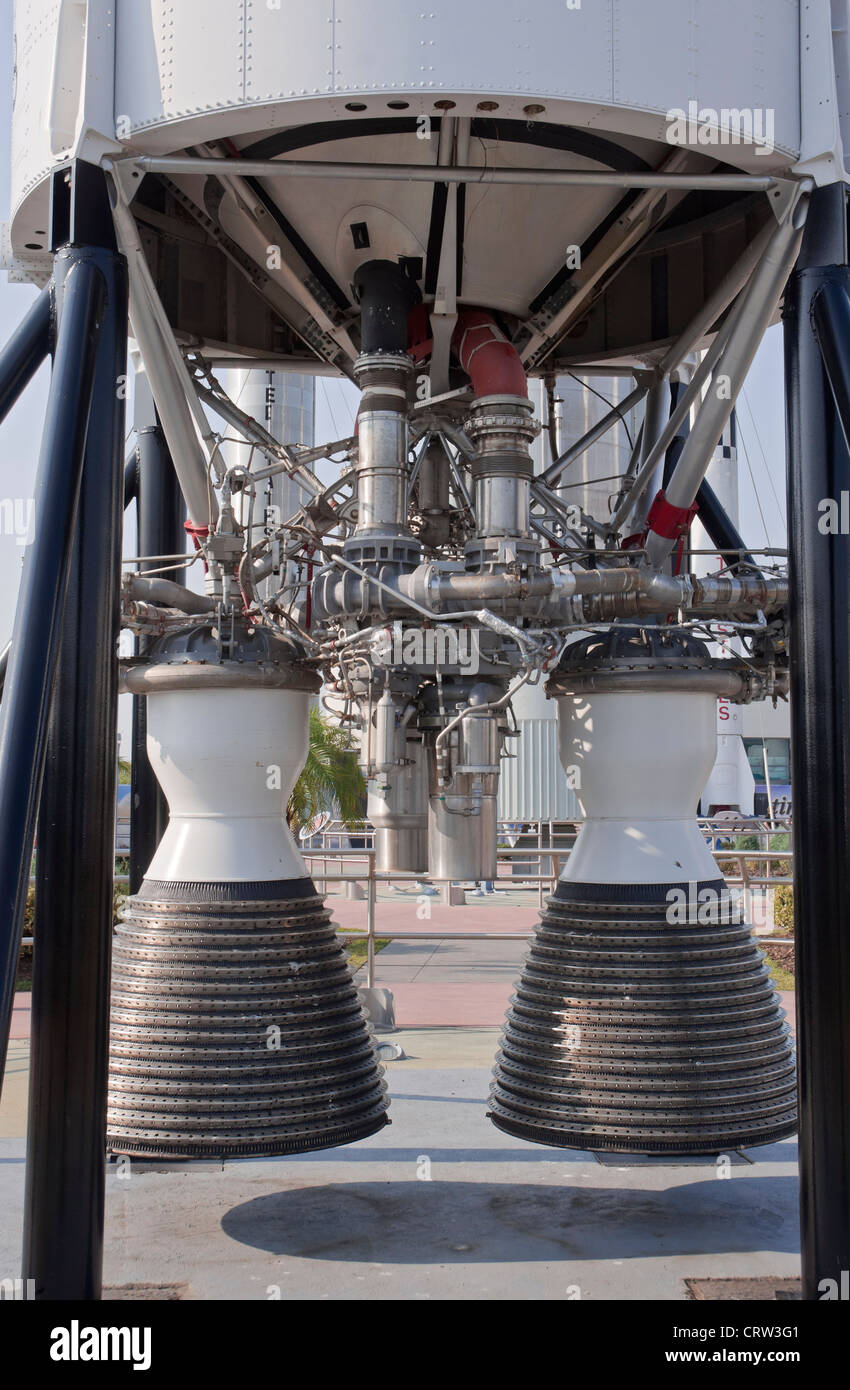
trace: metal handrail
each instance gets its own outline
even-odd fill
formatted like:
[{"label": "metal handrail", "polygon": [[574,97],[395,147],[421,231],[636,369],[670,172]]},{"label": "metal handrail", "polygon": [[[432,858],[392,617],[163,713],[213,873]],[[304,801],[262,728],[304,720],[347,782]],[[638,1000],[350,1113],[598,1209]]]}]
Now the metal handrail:
[{"label": "metal handrail", "polygon": [[[379,883],[419,882],[421,877],[414,873],[375,870],[375,848],[323,848],[301,848],[304,859],[327,861],[332,860],[366,864],[365,873],[331,873],[326,870],[313,877],[324,886],[330,883],[366,883],[367,928],[338,928],[343,936],[367,939],[367,984],[374,987],[374,958],[376,890]],[[511,847],[500,846],[497,852],[497,882],[505,882],[498,876],[498,865],[516,859],[537,862],[539,873],[510,874],[511,887],[538,885],[538,906],[543,907],[544,885],[549,884],[552,893],[572,848],[543,844],[543,828],[548,825],[550,841],[555,825],[567,825],[580,829],[581,821],[540,821],[524,823],[530,827],[519,834],[537,835],[537,843]],[[738,875],[723,873],[727,884],[742,887],[745,917],[752,917],[752,891],[754,887],[772,887],[792,884],[792,875],[751,874],[746,861],[792,863],[793,855],[790,850],[748,850],[717,848],[713,852],[715,859],[738,863]],[[381,930],[381,938],[413,940],[473,940],[507,941],[530,939],[534,932],[495,933],[491,932],[426,932]],[[710,839],[737,837],[744,833],[737,822],[732,830],[727,823],[700,818],[700,830]],[[374,834],[374,829],[365,820],[350,825],[337,821],[328,823],[319,834]],[[780,825],[775,819],[772,828],[759,821],[749,832],[764,837],[791,832],[790,820]],[[450,884],[453,879],[428,875],[429,883]],[[128,874],[115,874],[113,883],[128,883]],[[116,847],[115,858],[126,858],[127,851]],[[550,859],[551,872],[543,872],[543,859]],[[33,945],[33,937],[23,937],[21,945]],[[516,822],[499,822],[499,827],[515,826]]]},{"label": "metal handrail", "polygon": [[[375,907],[377,900],[377,887],[379,883],[418,882],[420,878],[414,873],[376,870],[374,849],[343,850],[301,850],[306,859],[327,861],[332,859],[366,863],[366,873],[360,874],[323,872],[314,876],[325,887],[330,883],[366,883],[366,928],[337,928],[342,936],[367,940],[367,988],[374,988]],[[745,917],[752,916],[752,888],[757,885],[773,886],[792,883],[791,877],[750,874],[746,860],[793,861],[791,850],[747,851],[734,850],[715,850],[715,857],[736,861],[741,872],[736,876],[723,874],[728,885],[742,885]],[[381,929],[381,939],[428,940],[476,939],[483,940],[529,940],[534,932],[494,933],[485,931],[462,933]],[[552,872],[510,877],[511,885],[538,884],[541,907],[544,883],[550,884],[553,892],[561,873],[561,860],[569,857],[570,851],[546,846],[540,848],[541,868],[544,855],[551,860]],[[534,845],[522,849],[498,849],[497,864],[518,854],[535,859],[538,852]],[[429,882],[437,884],[452,883],[452,878],[429,875]]]}]

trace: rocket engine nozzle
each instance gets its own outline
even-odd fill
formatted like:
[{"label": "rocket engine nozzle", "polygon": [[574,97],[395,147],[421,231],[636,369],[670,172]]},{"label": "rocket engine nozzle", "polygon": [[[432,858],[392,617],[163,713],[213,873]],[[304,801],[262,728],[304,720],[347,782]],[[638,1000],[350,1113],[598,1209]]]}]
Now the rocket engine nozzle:
[{"label": "rocket engine nozzle", "polygon": [[285,821],[286,801],[307,755],[309,700],[319,681],[301,659],[298,645],[235,622],[223,656],[217,632],[208,620],[158,641],[125,679],[148,692],[148,753],[169,803],[170,822],[138,893],[127,900],[117,929],[113,961],[107,1138],[113,1152],[179,1158],[303,1152],[362,1139],[387,1123],[385,1088],[375,1049],[343,949]]},{"label": "rocket engine nozzle", "polygon": [[796,1094],[793,1044],[764,959],[699,830],[696,803],[716,757],[716,696],[709,683],[716,667],[703,643],[651,627],[643,633],[616,629],[581,640],[569,647],[549,687],[558,699],[562,763],[571,774],[586,817],[555,894],[546,907],[508,1013],[494,1075],[490,1115],[497,1127],[537,1143],[652,1154],[711,1153],[776,1141],[795,1132]]}]

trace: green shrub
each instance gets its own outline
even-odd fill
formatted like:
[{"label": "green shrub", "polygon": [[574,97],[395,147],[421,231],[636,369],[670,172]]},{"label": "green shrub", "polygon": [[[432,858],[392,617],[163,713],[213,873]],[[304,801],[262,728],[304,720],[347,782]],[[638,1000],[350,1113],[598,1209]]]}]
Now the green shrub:
[{"label": "green shrub", "polygon": [[794,923],[794,908],[793,887],[791,883],[777,886],[774,891],[774,922],[777,929],[793,931]]}]

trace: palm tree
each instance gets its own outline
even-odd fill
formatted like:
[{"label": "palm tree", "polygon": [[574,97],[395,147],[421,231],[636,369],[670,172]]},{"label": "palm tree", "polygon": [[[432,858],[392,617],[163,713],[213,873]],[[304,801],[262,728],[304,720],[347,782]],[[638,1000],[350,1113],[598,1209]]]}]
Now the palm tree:
[{"label": "palm tree", "polygon": [[287,821],[295,833],[312,821],[317,814],[335,809],[345,824],[349,825],[365,816],[366,786],[354,753],[348,746],[347,734],[324,719],[317,707],[310,710],[308,755],[303,769],[290,797],[287,810]]}]

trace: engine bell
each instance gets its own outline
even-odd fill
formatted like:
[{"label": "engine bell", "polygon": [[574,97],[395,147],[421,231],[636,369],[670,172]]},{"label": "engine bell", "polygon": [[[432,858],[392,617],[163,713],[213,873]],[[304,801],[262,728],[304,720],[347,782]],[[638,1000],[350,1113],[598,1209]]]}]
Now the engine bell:
[{"label": "engine bell", "polygon": [[507,1016],[491,1092],[491,1118],[497,1127],[515,1136],[550,1145],[654,1154],[709,1153],[773,1142],[793,1133],[797,1124],[793,1044],[763,957],[699,830],[694,811],[716,755],[716,701],[733,663],[712,661],[704,644],[653,628],[643,633],[614,629],[571,645],[548,689],[557,697],[562,763],[572,774],[586,818],[567,866],[539,926]]},{"label": "engine bell", "polygon": [[296,644],[241,625],[225,649],[209,624],[199,624],[162,638],[125,674],[124,687],[148,697],[148,754],[169,803],[170,822],[139,891],[127,900],[117,932],[113,957],[107,1137],[112,1152],[178,1158],[289,1154],[334,1146],[367,1137],[387,1123],[386,1088],[370,1031],[340,942],[287,827],[283,810],[307,754],[310,694],[319,686]]}]

